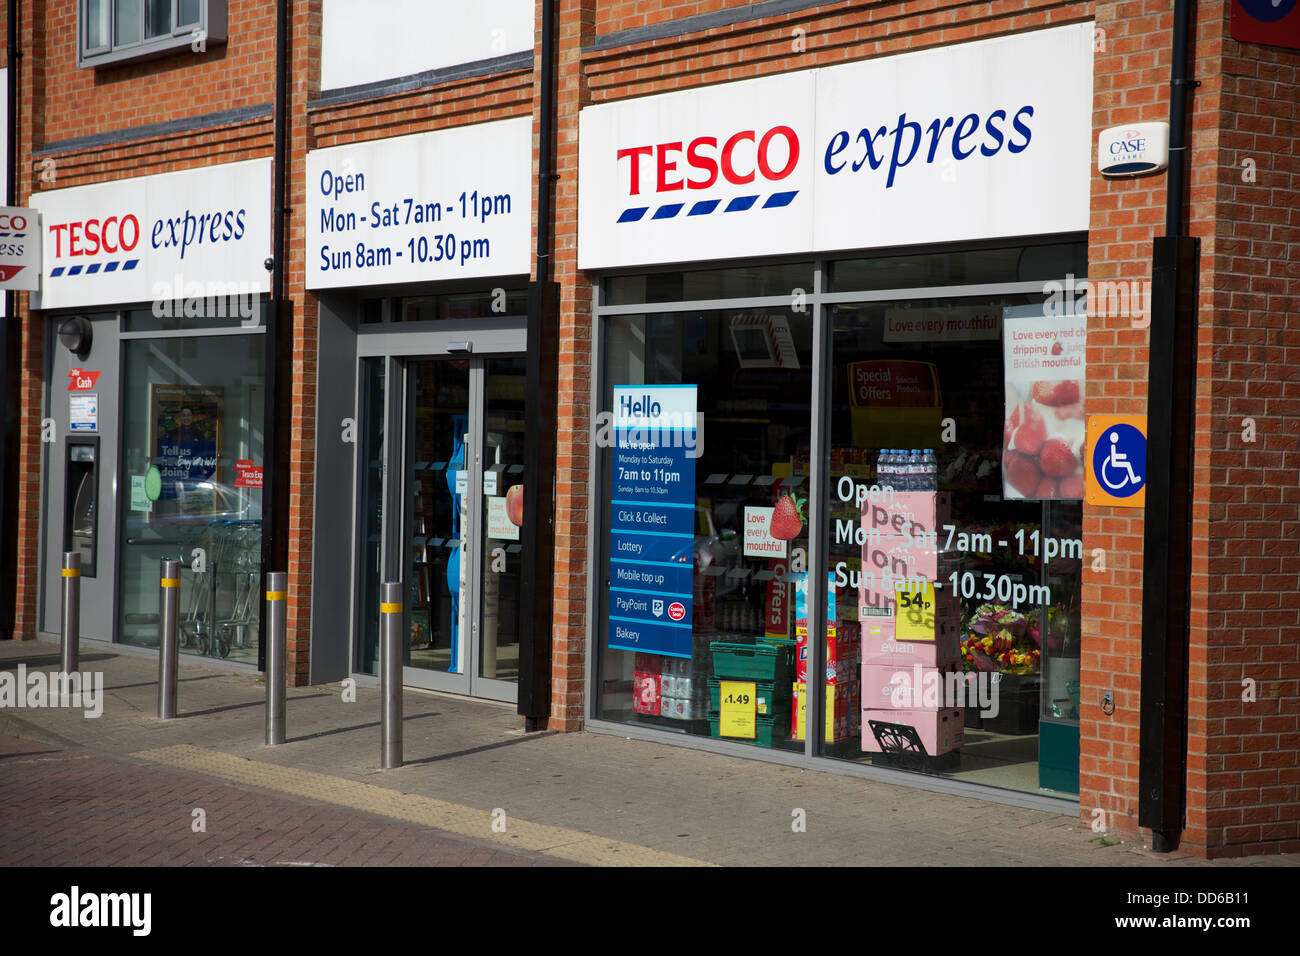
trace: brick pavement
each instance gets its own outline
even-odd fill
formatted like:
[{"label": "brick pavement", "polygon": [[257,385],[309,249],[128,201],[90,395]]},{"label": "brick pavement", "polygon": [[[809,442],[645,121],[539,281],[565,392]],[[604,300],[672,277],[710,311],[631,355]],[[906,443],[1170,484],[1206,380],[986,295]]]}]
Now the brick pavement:
[{"label": "brick pavement", "polygon": [[[229,784],[135,759],[56,748],[40,742],[0,736],[0,866],[370,866],[393,865],[475,866],[553,865],[561,861],[538,853],[501,848],[434,829]],[[202,832],[194,831],[195,809],[204,811]]]},{"label": "brick pavement", "polygon": [[[571,831],[570,841],[598,838],[695,860],[727,865],[1004,865],[1185,867],[1211,865],[1188,854],[1156,855],[1134,843],[1080,829],[1074,817],[878,781],[747,760],[604,734],[524,734],[512,707],[414,691],[404,694],[406,767],[380,771],[379,689],[361,684],[354,703],[344,703],[337,684],[289,690],[286,745],[269,749],[263,745],[264,687],[258,674],[219,663],[182,658],[178,720],[161,723],[152,716],[156,706],[156,659],[84,647],[82,668],[103,670],[107,692],[103,716],[92,720],[65,709],[0,711],[0,731],[64,748],[81,746],[88,758],[123,758],[134,773],[166,772],[128,755],[144,752],[192,753],[184,748],[253,760],[257,766],[324,775],[357,806],[335,805],[333,812],[389,803],[382,790],[440,801],[480,815],[502,807],[511,820]],[[57,649],[49,643],[0,643],[0,667],[57,665]],[[1220,862],[1265,866],[1300,865],[1300,855]],[[266,771],[260,792],[283,799],[284,779]],[[792,810],[806,811],[807,832],[791,832]],[[38,803],[20,807],[23,820]]]}]

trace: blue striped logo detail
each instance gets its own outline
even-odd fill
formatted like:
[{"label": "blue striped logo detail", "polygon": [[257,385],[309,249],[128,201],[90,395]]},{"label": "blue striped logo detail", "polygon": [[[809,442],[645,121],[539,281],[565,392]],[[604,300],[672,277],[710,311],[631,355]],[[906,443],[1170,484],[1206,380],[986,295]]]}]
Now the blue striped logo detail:
[{"label": "blue striped logo detail", "polygon": [[[724,207],[720,199],[701,200],[689,205],[685,203],[670,203],[658,206],[649,217],[652,221],[676,218],[685,208],[687,217],[706,215],[719,211],[726,212],[743,212],[754,208],[763,197],[759,195],[733,197]],[[780,208],[790,205],[800,190],[772,193],[762,202],[760,208]],[[647,206],[625,208],[616,219],[617,223],[637,222],[645,219],[651,208]]]},{"label": "blue striped logo detail", "polygon": [[87,265],[63,266],[56,266],[49,271],[49,278],[57,278],[63,276],[92,275],[101,272],[108,273],[120,270],[125,271],[133,270],[138,266],[140,258],[122,260],[113,260],[101,263],[92,263]]},{"label": "blue striped logo detail", "polygon": [[25,238],[28,233],[18,232],[10,233],[8,232],[0,232],[0,238]]}]

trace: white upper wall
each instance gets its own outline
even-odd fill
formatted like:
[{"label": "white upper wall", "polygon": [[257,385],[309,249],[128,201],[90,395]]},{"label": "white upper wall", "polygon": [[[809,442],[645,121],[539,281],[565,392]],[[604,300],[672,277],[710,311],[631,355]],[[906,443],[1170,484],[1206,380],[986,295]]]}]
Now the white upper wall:
[{"label": "white upper wall", "polygon": [[535,0],[335,0],[322,0],[321,90],[326,91],[406,76],[533,49]]}]

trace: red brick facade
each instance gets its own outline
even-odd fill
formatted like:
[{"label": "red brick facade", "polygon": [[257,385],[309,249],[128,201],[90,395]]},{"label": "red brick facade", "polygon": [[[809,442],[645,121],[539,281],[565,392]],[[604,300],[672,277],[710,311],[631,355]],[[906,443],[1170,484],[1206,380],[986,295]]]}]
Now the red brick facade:
[{"label": "red brick facade", "polygon": [[[1300,505],[1295,489],[1300,455],[1300,52],[1239,44],[1228,36],[1228,0],[1198,3],[1191,72],[1202,84],[1191,96],[1188,229],[1202,241],[1185,847],[1210,857],[1300,850]],[[1173,15],[1168,1],[1103,2],[918,0],[829,4],[720,25],[711,17],[694,32],[647,38],[617,34],[703,15],[741,14],[742,0],[656,3],[645,0],[565,0],[559,7],[553,278],[560,284],[560,316],[551,728],[581,729],[586,707],[589,461],[592,279],[577,269],[578,112],[587,105],[1078,22],[1096,21],[1093,132],[1125,122],[1167,120]],[[275,4],[230,0],[230,40],[202,54],[183,54],[95,71],[75,67],[73,0],[21,3],[20,203],[38,190],[272,155],[270,109],[253,119],[93,147],[66,141],[169,120],[270,105],[274,99]],[[292,305],[289,513],[290,669],[298,683],[308,680],[316,381],[316,303],[305,287],[305,156],[310,149],[532,114],[536,130],[541,62],[539,0],[534,65],[339,104],[319,105],[321,0],[293,4],[287,295]],[[1085,505],[1080,822],[1136,836],[1143,531],[1141,511]],[[1109,181],[1092,175],[1089,278],[1150,280],[1152,239],[1164,232],[1165,176]],[[40,507],[41,326],[24,319],[18,635],[35,634]],[[1089,322],[1087,414],[1145,413],[1149,331],[1126,318],[1093,315]],[[1098,710],[1102,690],[1116,694],[1112,716]],[[1244,681],[1254,681],[1253,700],[1242,701]]]}]

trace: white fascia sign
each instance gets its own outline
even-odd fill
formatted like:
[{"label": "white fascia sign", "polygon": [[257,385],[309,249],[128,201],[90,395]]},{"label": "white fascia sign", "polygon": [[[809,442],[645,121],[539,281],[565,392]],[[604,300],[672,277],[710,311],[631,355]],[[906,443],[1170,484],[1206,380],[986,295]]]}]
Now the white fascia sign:
[{"label": "white fascia sign", "polygon": [[1108,128],[1099,134],[1097,159],[1099,172],[1105,177],[1130,177],[1163,170],[1168,166],[1169,138],[1169,127],[1167,122],[1146,122]]},{"label": "white fascia sign", "polygon": [[40,242],[39,215],[37,209],[18,207],[0,207],[0,289],[20,291],[35,291],[40,289],[41,246]]},{"label": "white fascia sign", "polygon": [[1088,229],[1093,75],[1093,26],[1083,23],[998,38],[588,107],[580,113],[579,267],[590,269],[1080,231]]},{"label": "white fascia sign", "polygon": [[259,159],[35,193],[29,201],[42,213],[43,279],[40,295],[33,295],[32,307],[44,309],[264,294],[270,291],[270,275],[264,264],[271,251],[271,159]]},{"label": "white fascia sign", "polygon": [[532,227],[532,119],[518,118],[311,151],[307,157],[306,257],[308,289],[316,289],[529,274]]}]

